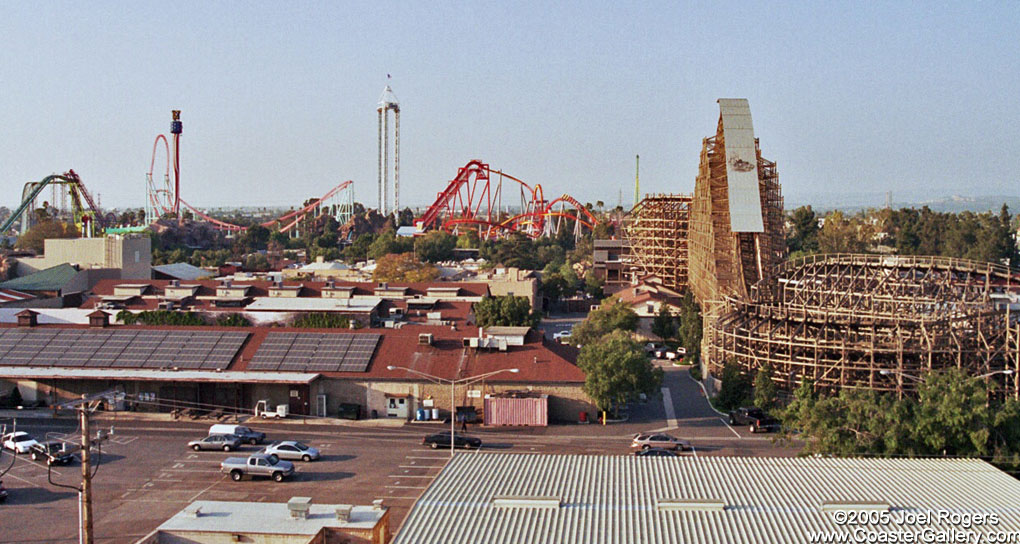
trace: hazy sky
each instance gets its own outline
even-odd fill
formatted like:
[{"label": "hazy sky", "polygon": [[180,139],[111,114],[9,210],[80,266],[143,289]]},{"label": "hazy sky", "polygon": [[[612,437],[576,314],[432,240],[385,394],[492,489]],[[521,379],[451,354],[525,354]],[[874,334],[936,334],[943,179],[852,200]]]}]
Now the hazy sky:
[{"label": "hazy sky", "polygon": [[787,199],[825,193],[893,192],[900,195],[1017,194],[1020,190],[1020,7],[1017,2],[963,2],[930,8],[923,2],[662,3],[644,2],[321,2],[42,2],[0,2],[0,204],[17,205],[22,184],[73,167],[105,206],[141,207],[154,136],[169,131],[170,109],[182,109],[182,198],[196,205],[290,205],[323,193],[344,179],[354,179],[358,201],[376,204],[376,106],[388,74],[401,106],[402,204],[428,204],[463,164],[475,157],[554,194],[568,192],[583,202],[632,203],[635,154],[640,154],[642,192],[691,192],[703,137],[714,134],[720,97],[748,97],[764,156],[776,162]]}]

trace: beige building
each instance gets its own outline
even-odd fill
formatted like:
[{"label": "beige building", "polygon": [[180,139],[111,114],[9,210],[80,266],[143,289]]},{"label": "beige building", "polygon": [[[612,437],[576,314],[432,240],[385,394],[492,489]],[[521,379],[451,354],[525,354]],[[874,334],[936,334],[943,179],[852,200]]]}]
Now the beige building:
[{"label": "beige building", "polygon": [[389,523],[389,510],[378,499],[372,506],[360,506],[345,504],[313,504],[309,497],[293,497],[286,503],[270,503],[223,501],[195,501],[165,522],[152,533],[139,540],[136,544],[231,544],[239,542],[262,544],[385,544],[390,540]]},{"label": "beige building", "polygon": [[541,305],[538,295],[538,283],[534,271],[510,267],[508,268],[497,268],[487,273],[479,273],[474,280],[488,284],[491,296],[522,296],[528,299],[533,311],[541,310]]},{"label": "beige building", "polygon": [[76,265],[80,270],[93,269],[114,269],[120,271],[119,279],[151,279],[151,239],[144,235],[133,235],[125,236],[113,235],[105,237],[89,238],[45,239],[43,256],[17,259],[17,275],[23,276],[65,263]]}]

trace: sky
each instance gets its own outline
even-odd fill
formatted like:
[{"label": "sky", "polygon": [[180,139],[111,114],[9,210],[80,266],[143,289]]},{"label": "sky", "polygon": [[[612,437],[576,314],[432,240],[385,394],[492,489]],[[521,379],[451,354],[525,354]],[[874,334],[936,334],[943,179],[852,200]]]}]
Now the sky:
[{"label": "sky", "polygon": [[[0,204],[17,206],[23,183],[73,168],[105,207],[142,207],[155,135],[169,132],[171,109],[182,110],[181,197],[196,206],[292,206],[351,178],[356,199],[374,207],[377,199],[377,101],[389,82],[401,105],[401,204],[426,206],[466,162],[475,158],[553,194],[569,193],[582,202],[633,205],[635,155],[640,154],[641,192],[692,192],[703,138],[715,134],[719,97],[747,97],[764,157],[776,162],[787,202],[892,191],[896,199],[914,195],[1018,195],[1020,186],[1020,5],[1016,1],[936,3],[914,2],[199,2],[0,2]],[[161,150],[155,170],[166,169]]]}]

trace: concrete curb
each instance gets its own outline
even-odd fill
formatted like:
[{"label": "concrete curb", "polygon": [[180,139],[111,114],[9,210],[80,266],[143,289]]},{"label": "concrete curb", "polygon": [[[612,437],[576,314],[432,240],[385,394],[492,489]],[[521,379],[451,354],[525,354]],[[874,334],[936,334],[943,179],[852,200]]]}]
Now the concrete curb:
[{"label": "concrete curb", "polygon": [[719,415],[725,417],[729,415],[718,410],[711,404],[710,399],[708,395],[707,390],[702,382],[694,379],[690,374],[689,368],[687,374],[692,381],[693,381],[699,385],[702,390],[706,400],[708,403],[711,409]]}]

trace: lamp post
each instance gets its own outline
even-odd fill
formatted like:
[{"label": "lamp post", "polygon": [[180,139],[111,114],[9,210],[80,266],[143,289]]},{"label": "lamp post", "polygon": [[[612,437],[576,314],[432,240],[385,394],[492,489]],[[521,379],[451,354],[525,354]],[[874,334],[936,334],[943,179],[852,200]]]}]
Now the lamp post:
[{"label": "lamp post", "polygon": [[504,372],[519,373],[519,368],[502,369],[474,376],[467,377],[455,380],[446,379],[409,368],[401,366],[389,365],[386,369],[390,371],[399,370],[403,370],[423,377],[434,383],[441,385],[449,384],[451,393],[450,416],[450,436],[451,458],[454,456],[455,440],[455,387],[458,385],[468,385],[484,379],[491,376]]}]

